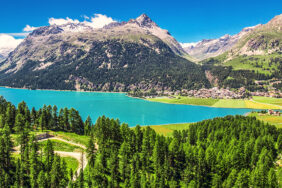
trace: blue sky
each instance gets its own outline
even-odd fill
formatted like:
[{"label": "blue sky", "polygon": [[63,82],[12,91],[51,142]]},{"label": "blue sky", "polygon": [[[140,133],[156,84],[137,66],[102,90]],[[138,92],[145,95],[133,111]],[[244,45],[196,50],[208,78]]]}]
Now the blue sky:
[{"label": "blue sky", "polygon": [[83,15],[91,17],[96,13],[106,15],[118,21],[126,21],[132,18],[137,18],[140,14],[145,13],[150,17],[161,27],[168,30],[179,42],[194,42],[202,39],[217,38],[225,34],[233,34],[238,33],[241,29],[245,27],[267,22],[275,16],[282,13],[282,0],[205,0],[199,0],[195,1],[187,0],[158,1],[148,0],[56,0],[2,0],[0,8],[0,33],[20,33],[27,24],[31,26],[41,26],[48,25],[48,19],[52,17],[55,18],[64,18],[68,17],[74,19],[83,20]]}]

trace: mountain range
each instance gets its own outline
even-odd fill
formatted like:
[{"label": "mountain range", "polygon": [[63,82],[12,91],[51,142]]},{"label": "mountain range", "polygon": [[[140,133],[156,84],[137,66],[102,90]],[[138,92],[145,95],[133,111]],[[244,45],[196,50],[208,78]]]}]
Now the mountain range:
[{"label": "mountain range", "polygon": [[39,89],[101,90],[106,91],[149,91],[153,89],[159,91],[172,91],[186,89],[195,89],[214,86],[238,88],[242,86],[253,85],[248,89],[254,89],[254,80],[280,78],[282,57],[281,58],[282,44],[282,15],[278,15],[266,24],[245,28],[236,35],[225,35],[217,39],[203,40],[194,44],[180,44],[172,37],[168,31],[161,28],[144,13],[137,18],[124,22],[113,22],[101,28],[94,28],[82,22],[78,23],[69,23],[62,25],[51,25],[38,28],[30,34],[6,57],[2,55],[6,59],[0,63],[0,85]]},{"label": "mountain range", "polygon": [[182,46],[185,51],[186,52],[194,58],[200,61],[208,58],[217,56],[229,50],[244,36],[252,31],[256,28],[262,25],[260,23],[259,25],[251,27],[247,27],[237,34],[231,36],[231,35],[227,34],[217,39],[205,39],[201,41],[194,43],[181,43]]},{"label": "mountain range", "polygon": [[187,55],[177,41],[170,35],[168,31],[162,29],[146,15],[143,14],[137,18],[129,20],[128,22],[114,22],[107,25],[102,28],[93,28],[88,25],[81,23],[70,23],[62,25],[52,25],[38,28],[28,35],[24,40],[14,51],[10,53],[6,60],[0,64],[0,69],[1,77],[0,84],[16,87],[51,89],[102,90],[113,91],[150,90],[153,88],[159,90],[174,90],[184,88],[196,88],[208,86],[208,83],[200,66],[193,63],[182,57]]}]

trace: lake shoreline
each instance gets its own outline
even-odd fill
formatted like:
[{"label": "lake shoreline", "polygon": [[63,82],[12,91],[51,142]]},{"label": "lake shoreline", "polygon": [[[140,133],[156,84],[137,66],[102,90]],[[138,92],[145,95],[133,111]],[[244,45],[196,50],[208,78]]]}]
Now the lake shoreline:
[{"label": "lake shoreline", "polygon": [[41,91],[58,91],[73,92],[78,92],[93,93],[120,93],[127,94],[127,92],[116,92],[110,91],[112,92],[108,91],[90,91],[78,90],[80,91],[76,90],[65,90],[49,89],[35,89],[25,88],[21,88],[6,86],[0,86],[0,87],[5,88],[16,89],[29,90],[33,91],[31,90],[38,91],[36,90]]},{"label": "lake shoreline", "polygon": [[[87,91],[79,90],[81,91],[73,90],[65,90],[47,89],[35,89],[23,88],[19,88],[7,86],[0,86],[0,87],[4,88],[17,89],[25,90],[36,91],[55,91],[72,92],[90,93],[115,93],[126,94],[126,96],[132,98],[146,101],[150,102],[166,104],[182,105],[195,106],[200,106],[214,108],[220,108],[237,109],[248,109],[259,110],[263,110],[265,109],[253,108],[249,108],[231,107],[218,107],[205,105],[189,104],[173,103],[158,101],[152,101],[146,98],[139,97],[135,97],[128,94],[128,92],[122,92],[104,91]],[[167,96],[163,96],[161,97],[165,97]],[[239,100],[241,99],[237,99],[235,100]]]},{"label": "lake shoreline", "polygon": [[139,98],[129,96],[123,93],[97,92],[61,92],[58,90],[32,90],[24,88],[0,87],[0,94],[8,101],[15,105],[16,105],[23,101],[29,104],[29,108],[35,107],[37,109],[41,108],[45,105],[56,105],[59,109],[67,107],[68,108],[73,108],[79,111],[84,121],[89,116],[93,119],[97,119],[103,115],[105,115],[110,118],[118,119],[122,122],[127,123],[131,127],[139,124],[143,126],[172,124],[196,122],[217,117],[223,117],[227,115],[243,115],[251,110],[247,109],[217,108],[207,106],[193,105],[186,105],[164,104],[157,102],[152,102]]}]

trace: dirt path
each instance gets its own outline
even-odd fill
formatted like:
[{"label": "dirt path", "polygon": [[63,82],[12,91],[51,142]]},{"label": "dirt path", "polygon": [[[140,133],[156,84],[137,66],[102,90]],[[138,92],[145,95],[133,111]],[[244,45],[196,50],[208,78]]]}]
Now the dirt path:
[{"label": "dirt path", "polygon": [[50,138],[46,138],[38,140],[38,142],[41,142],[47,140],[57,140],[67,143],[71,145],[77,146],[83,149],[87,149],[86,148],[84,145],[72,142],[58,137],[48,137]]},{"label": "dirt path", "polygon": [[[77,160],[79,164],[77,171],[76,171],[78,176],[79,175],[81,170],[84,170],[88,162],[87,158],[85,153],[79,152],[73,152],[57,151],[53,151],[57,154],[62,157],[71,157],[77,159]],[[85,150],[86,148],[85,146],[80,144],[76,143],[56,137],[51,137],[49,138],[42,139],[37,141],[40,142],[47,140],[58,140],[67,143],[71,145],[77,146]],[[77,180],[76,179],[75,175],[73,178],[73,181]]]},{"label": "dirt path", "polygon": [[[54,151],[55,153],[62,157],[70,157],[74,158],[78,161],[79,165],[77,171],[76,171],[78,176],[79,175],[81,170],[84,170],[87,165],[88,161],[85,152],[84,154],[81,152],[72,152],[58,151]],[[41,142],[47,140],[58,140],[67,143],[71,145],[74,145],[79,147],[85,150],[86,148],[85,146],[80,144],[76,143],[56,137],[49,137],[51,138],[46,138],[38,140],[38,142]],[[13,148],[15,153],[19,153],[20,147],[21,146],[18,146]],[[75,175],[73,178],[73,181],[77,180],[76,179]],[[82,156],[83,154],[83,158]]]},{"label": "dirt path", "polygon": [[[57,151],[53,151],[57,154],[62,157],[71,157],[77,159],[77,160],[79,163],[79,164],[78,168],[76,172],[77,172],[77,175],[79,175],[82,168],[84,170],[88,162],[87,159],[86,155],[78,152],[71,152]],[[74,175],[73,180],[76,180],[76,178]],[[82,160],[82,156],[83,154],[83,158]]]}]

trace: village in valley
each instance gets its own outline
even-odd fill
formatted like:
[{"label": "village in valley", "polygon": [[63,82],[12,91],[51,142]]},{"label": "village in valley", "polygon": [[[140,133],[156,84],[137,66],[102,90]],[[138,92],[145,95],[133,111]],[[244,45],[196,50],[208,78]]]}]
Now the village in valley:
[{"label": "village in valley", "polygon": [[274,90],[263,92],[260,91],[252,92],[247,91],[244,87],[242,87],[237,90],[231,90],[228,88],[224,88],[212,87],[214,88],[206,89],[208,88],[204,88],[197,90],[188,90],[184,89],[180,91],[178,90],[174,92],[166,91],[162,93],[155,93],[158,95],[149,95],[145,97],[148,98],[152,98],[158,96],[168,96],[171,98],[178,95],[192,97],[199,98],[203,98],[224,99],[243,99],[250,98],[253,96],[260,96],[267,97],[282,98],[282,93],[278,90]]}]

